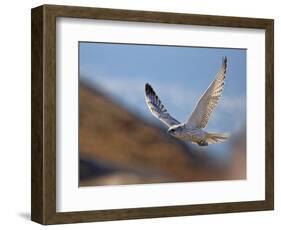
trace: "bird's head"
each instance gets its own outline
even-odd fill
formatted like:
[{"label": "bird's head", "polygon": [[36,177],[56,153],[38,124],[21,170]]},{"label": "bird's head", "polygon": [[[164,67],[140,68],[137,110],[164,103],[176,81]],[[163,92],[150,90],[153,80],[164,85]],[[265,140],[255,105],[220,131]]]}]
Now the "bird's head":
[{"label": "bird's head", "polygon": [[175,128],[169,128],[167,131],[167,133],[171,135],[175,132]]},{"label": "bird's head", "polygon": [[175,126],[173,126],[169,128],[167,132],[169,134],[176,137],[178,133],[179,129],[179,127]]}]

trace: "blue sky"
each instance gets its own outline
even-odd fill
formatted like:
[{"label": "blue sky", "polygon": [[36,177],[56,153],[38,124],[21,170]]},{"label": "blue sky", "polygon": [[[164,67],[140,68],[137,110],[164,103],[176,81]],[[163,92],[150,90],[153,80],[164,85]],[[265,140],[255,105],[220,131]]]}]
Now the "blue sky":
[{"label": "blue sky", "polygon": [[[145,119],[158,125],[163,126],[157,119],[152,116],[147,107],[144,98],[144,86],[146,82],[150,83],[172,116],[182,122],[187,120],[197,101],[214,78],[221,65],[223,55],[228,57],[228,62],[227,76],[223,95],[218,105],[212,115],[207,126],[206,130],[218,132],[225,132],[234,133],[245,124],[246,114],[246,50],[242,49],[211,48],[145,45],[123,44],[98,43],[79,42],[80,68],[80,80],[99,88],[114,98],[118,102],[131,111],[138,114]],[[227,149],[227,144],[208,146],[208,150],[223,154]]]}]

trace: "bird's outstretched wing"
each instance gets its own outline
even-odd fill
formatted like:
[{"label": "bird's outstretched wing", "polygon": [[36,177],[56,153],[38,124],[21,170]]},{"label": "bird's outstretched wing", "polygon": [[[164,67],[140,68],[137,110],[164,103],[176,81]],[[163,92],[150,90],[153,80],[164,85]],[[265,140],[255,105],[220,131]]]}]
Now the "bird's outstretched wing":
[{"label": "bird's outstretched wing", "polygon": [[152,114],[164,123],[169,127],[173,126],[174,125],[180,124],[180,122],[175,119],[169,114],[164,106],[161,102],[160,100],[153,89],[149,84],[145,84],[145,96],[146,102]]},{"label": "bird's outstretched wing", "polygon": [[222,93],[224,86],[224,81],[226,76],[227,62],[227,58],[225,57],[224,56],[221,67],[214,80],[209,86],[197,103],[197,104],[186,124],[187,126],[195,128],[202,128],[206,127],[207,124],[211,114],[218,102],[222,94]]}]

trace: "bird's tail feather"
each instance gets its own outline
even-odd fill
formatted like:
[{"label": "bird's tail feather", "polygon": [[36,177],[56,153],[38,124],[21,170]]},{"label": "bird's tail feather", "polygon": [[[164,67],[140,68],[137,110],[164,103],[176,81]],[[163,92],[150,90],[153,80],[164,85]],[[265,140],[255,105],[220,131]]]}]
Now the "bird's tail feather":
[{"label": "bird's tail feather", "polygon": [[230,135],[227,133],[207,133],[206,142],[209,144],[221,143],[225,141],[229,138]]}]

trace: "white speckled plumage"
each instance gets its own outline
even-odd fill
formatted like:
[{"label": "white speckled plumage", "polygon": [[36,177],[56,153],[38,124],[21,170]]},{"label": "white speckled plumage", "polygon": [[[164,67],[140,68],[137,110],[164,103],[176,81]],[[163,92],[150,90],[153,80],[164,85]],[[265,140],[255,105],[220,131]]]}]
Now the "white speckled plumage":
[{"label": "white speckled plumage", "polygon": [[224,56],[221,67],[212,83],[209,86],[197,103],[191,115],[186,123],[181,123],[171,116],[167,111],[167,110],[151,86],[148,84],[145,85],[145,96],[146,102],[152,114],[164,123],[169,127],[168,133],[175,137],[184,141],[189,141],[193,143],[197,143],[198,145],[205,146],[209,144],[219,143],[225,141],[229,136],[228,134],[210,133],[203,130],[206,126],[209,120],[211,114],[218,103],[223,91],[225,78],[226,78],[227,62],[227,58]]}]

